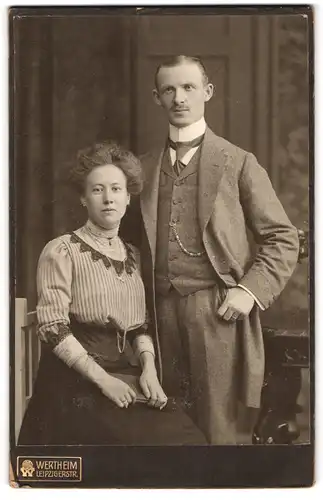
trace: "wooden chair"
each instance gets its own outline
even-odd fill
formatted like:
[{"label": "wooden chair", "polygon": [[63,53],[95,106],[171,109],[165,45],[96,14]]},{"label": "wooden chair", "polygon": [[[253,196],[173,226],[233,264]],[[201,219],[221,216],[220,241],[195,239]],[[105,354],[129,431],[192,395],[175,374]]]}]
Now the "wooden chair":
[{"label": "wooden chair", "polygon": [[36,335],[36,311],[32,311],[28,312],[27,305],[27,300],[24,298],[16,298],[15,301],[15,358],[14,369],[15,403],[14,407],[15,421],[15,439],[17,440],[22,422],[23,417],[32,394],[33,383],[36,375],[41,351],[40,347],[40,343]]}]

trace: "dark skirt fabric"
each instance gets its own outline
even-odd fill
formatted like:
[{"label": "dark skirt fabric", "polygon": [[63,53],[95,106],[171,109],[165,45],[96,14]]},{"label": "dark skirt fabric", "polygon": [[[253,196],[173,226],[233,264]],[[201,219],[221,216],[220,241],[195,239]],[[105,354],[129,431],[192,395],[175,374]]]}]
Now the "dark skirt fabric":
[{"label": "dark skirt fabric", "polygon": [[[136,403],[126,408],[120,408],[102,394],[95,384],[87,380],[55,356],[50,350],[45,347],[42,354],[32,397],[27,408],[23,421],[18,441],[18,445],[157,445],[202,445],[207,443],[203,434],[195,425],[181,406],[175,400],[170,400],[163,410],[152,408],[142,403]],[[133,366],[122,357],[122,362],[113,361],[115,372],[140,376],[140,367]],[[77,332],[75,326],[72,333]]]}]

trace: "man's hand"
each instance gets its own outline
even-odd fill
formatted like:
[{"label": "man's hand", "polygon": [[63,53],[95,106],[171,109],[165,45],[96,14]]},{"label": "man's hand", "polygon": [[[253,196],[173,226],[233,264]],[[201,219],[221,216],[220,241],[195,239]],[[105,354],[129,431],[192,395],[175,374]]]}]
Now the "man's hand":
[{"label": "man's hand", "polygon": [[218,309],[217,314],[223,319],[227,321],[235,321],[249,315],[250,312],[253,307],[255,301],[251,295],[243,289],[239,287],[235,287],[228,290],[227,295],[224,301]]}]

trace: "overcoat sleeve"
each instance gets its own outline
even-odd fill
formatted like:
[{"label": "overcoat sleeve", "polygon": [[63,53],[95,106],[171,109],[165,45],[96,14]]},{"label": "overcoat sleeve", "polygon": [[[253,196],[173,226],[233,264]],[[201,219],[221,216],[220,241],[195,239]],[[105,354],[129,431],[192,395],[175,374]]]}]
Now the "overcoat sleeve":
[{"label": "overcoat sleeve", "polygon": [[254,155],[247,153],[240,176],[239,183],[240,198],[247,224],[253,233],[257,246],[257,251],[251,266],[241,280],[240,284],[248,288],[261,302],[265,308],[269,307],[282,291],[296,266],[299,248],[298,234],[296,228],[292,225],[275,193],[267,173],[258,163]]}]

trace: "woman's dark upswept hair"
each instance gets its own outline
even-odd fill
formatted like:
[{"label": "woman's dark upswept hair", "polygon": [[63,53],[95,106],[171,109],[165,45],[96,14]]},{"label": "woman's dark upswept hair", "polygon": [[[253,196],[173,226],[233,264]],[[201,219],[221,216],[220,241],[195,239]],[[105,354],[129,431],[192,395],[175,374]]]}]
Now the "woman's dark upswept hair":
[{"label": "woman's dark upswept hair", "polygon": [[71,170],[70,175],[70,180],[77,190],[80,195],[84,194],[86,178],[94,168],[112,164],[120,168],[123,172],[127,179],[127,189],[129,193],[135,195],[141,192],[143,185],[143,175],[140,160],[131,152],[125,149],[115,142],[109,141],[104,141],[91,146],[78,152],[76,164]]}]

